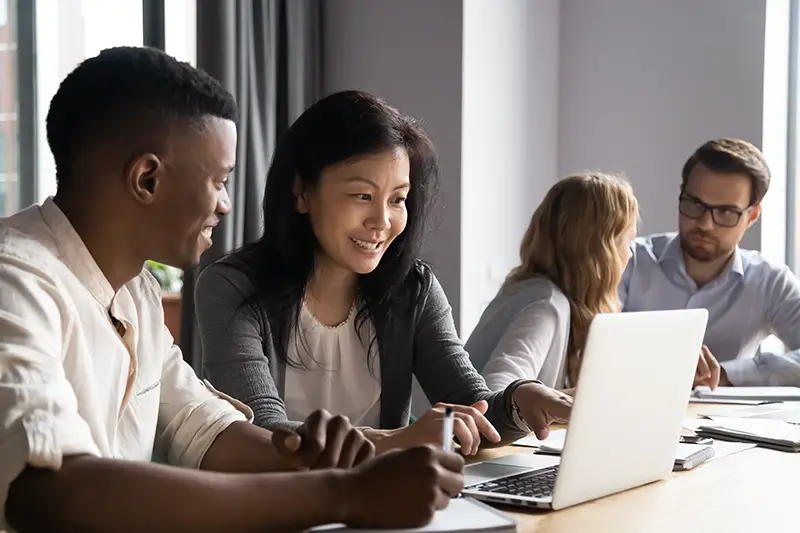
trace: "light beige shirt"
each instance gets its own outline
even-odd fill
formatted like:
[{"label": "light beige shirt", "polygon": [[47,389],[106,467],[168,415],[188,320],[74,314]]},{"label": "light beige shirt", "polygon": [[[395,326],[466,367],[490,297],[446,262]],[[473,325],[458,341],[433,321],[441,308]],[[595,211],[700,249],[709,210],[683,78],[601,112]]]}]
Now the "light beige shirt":
[{"label": "light beige shirt", "polygon": [[[216,436],[234,421],[251,419],[252,413],[245,405],[219,393],[194,375],[165,326],[159,285],[146,270],[115,293],[63,212],[49,199],[0,222],[0,531],[6,528],[4,509],[9,485],[27,465],[58,470],[65,456],[80,454],[149,462],[154,454],[172,464],[196,468]],[[111,316],[125,327],[122,336],[113,324]]]}]

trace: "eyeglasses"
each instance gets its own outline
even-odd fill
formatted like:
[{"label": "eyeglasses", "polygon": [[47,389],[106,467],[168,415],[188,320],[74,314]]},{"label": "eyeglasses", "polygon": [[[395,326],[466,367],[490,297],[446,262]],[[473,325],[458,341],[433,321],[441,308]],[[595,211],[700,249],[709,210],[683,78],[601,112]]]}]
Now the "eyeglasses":
[{"label": "eyeglasses", "polygon": [[741,216],[752,209],[752,206],[742,210],[733,206],[726,206],[710,205],[690,196],[685,195],[681,195],[679,199],[679,210],[680,214],[688,218],[696,220],[702,218],[708,210],[711,212],[713,222],[719,226],[729,228],[734,227],[739,223]]}]

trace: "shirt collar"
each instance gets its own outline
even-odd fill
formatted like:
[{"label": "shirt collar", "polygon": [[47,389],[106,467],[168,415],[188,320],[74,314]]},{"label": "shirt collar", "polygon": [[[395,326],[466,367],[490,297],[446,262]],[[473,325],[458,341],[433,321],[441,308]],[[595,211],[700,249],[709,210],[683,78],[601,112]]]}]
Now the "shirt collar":
[{"label": "shirt collar", "polygon": [[48,197],[40,208],[41,215],[45,223],[53,233],[66,265],[104,308],[109,308],[115,294],[109,282],[98,266],[85,244],[66,216],[55,203],[52,197]]},{"label": "shirt collar", "polygon": [[676,232],[668,241],[661,252],[658,258],[659,263],[670,262],[675,262],[681,265],[684,264],[682,251],[679,236]]},{"label": "shirt collar", "polygon": [[[667,243],[658,258],[659,263],[670,262],[676,262],[685,273],[685,265],[679,235],[677,232]],[[734,251],[732,259],[728,267],[731,272],[741,277],[744,275],[744,266],[741,251],[738,244]]]}]

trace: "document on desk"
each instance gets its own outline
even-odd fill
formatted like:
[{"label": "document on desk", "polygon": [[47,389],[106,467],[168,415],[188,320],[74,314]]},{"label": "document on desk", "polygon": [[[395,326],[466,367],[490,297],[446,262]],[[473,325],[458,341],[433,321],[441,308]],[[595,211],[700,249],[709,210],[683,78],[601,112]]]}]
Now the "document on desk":
[{"label": "document on desk", "polygon": [[[705,462],[737,453],[755,447],[755,443],[723,442],[715,442],[710,445],[702,445],[682,443],[677,444],[675,457],[674,470],[689,470]],[[516,441],[514,445],[536,448],[538,453],[549,455],[560,455],[563,449],[566,436],[566,429],[553,430],[545,440],[540,441],[533,435]],[[709,420],[687,419],[683,424],[688,429],[693,430]]]},{"label": "document on desk", "polygon": [[546,439],[540,441],[532,434],[513,443],[513,445],[537,448],[540,453],[560,454],[563,449],[566,436],[566,429],[551,430]]},{"label": "document on desk", "polygon": [[341,524],[334,524],[313,528],[307,533],[343,533],[347,532],[360,533],[442,533],[451,532],[474,533],[488,532],[507,533],[517,532],[517,523],[514,519],[502,512],[471,498],[457,498],[451,500],[447,508],[436,512],[431,522],[426,526],[419,528],[392,530],[351,529]]},{"label": "document on desk", "polygon": [[711,416],[709,420],[702,422],[697,429],[697,433],[714,438],[754,443],[759,446],[789,452],[800,452],[800,426],[780,420],[748,418],[720,417]]},{"label": "document on desk", "polygon": [[716,401],[728,403],[733,403],[746,402],[747,404],[769,402],[800,401],[800,387],[718,387],[713,390],[707,387],[697,387],[692,393],[690,401],[709,402]]}]

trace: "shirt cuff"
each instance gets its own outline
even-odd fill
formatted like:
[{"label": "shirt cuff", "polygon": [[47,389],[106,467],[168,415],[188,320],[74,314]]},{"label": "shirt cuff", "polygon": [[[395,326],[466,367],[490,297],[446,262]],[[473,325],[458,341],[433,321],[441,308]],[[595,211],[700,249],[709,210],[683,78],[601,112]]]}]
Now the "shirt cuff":
[{"label": "shirt cuff", "polygon": [[732,386],[768,386],[767,378],[759,371],[757,362],[751,358],[747,359],[737,359],[720,362],[721,369],[724,369],[726,377]]},{"label": "shirt cuff", "polygon": [[[245,404],[215,389],[208,381],[204,380],[204,385],[215,397],[204,401],[194,408],[187,418],[182,422],[178,428],[173,428],[172,444],[169,448],[167,459],[170,464],[196,469],[200,467],[203,458],[219,434],[234,422],[242,421],[253,423],[253,411]],[[170,433],[170,428],[166,428],[166,432]]]}]

